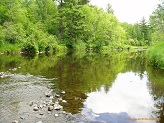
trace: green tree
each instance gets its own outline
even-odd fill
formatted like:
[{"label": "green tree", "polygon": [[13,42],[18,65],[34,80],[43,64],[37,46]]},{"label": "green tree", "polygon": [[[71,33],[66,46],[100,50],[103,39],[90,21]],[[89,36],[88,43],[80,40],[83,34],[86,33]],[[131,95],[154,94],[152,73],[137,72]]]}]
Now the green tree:
[{"label": "green tree", "polygon": [[153,32],[152,36],[153,44],[156,44],[157,42],[164,41],[164,1],[161,1],[161,2],[158,6],[154,11],[150,17],[150,23],[153,28]]}]

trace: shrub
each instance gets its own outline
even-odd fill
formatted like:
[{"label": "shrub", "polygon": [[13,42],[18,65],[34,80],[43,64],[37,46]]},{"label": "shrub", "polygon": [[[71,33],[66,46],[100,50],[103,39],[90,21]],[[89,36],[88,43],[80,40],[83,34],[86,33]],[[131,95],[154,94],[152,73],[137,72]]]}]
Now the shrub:
[{"label": "shrub", "polygon": [[148,61],[152,64],[159,68],[164,69],[164,42],[161,43],[148,49],[147,54]]},{"label": "shrub", "polygon": [[23,46],[24,47],[20,50],[23,52],[28,53],[36,53],[38,50],[36,45],[30,42],[26,42]]}]

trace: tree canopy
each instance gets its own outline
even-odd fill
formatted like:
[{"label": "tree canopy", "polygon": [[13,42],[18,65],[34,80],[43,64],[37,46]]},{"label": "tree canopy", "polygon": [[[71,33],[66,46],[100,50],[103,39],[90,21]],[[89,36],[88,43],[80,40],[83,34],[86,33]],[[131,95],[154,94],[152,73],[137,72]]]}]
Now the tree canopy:
[{"label": "tree canopy", "polygon": [[92,6],[89,4],[89,0],[24,0],[4,0],[0,2],[0,45],[1,53],[6,51],[11,52],[16,51],[31,52],[56,50],[65,48],[74,49],[84,49],[89,48],[100,49],[104,47],[114,47],[119,48],[128,45],[141,46],[150,45],[157,41],[162,41],[164,38],[164,3],[163,1],[159,4],[157,8],[152,14],[150,18],[150,23],[146,22],[144,18],[139,22],[134,24],[121,23],[114,14],[112,6],[108,3],[106,11],[96,6]]}]

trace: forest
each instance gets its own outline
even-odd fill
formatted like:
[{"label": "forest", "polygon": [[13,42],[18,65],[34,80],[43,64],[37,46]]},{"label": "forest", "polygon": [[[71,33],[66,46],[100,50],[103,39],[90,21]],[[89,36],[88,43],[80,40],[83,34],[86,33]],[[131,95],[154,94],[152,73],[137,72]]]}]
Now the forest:
[{"label": "forest", "polygon": [[[122,49],[129,49],[135,47],[149,47],[161,43],[163,49],[164,43],[162,43],[164,40],[164,1],[161,1],[160,3],[151,15],[148,22],[142,17],[141,21],[134,24],[130,24],[125,22],[120,22],[115,15],[111,5],[108,3],[106,10],[104,10],[95,6],[91,5],[89,0],[1,0],[0,3],[0,53],[8,52],[6,53],[15,52],[22,52],[31,53],[52,51],[65,50],[81,50],[90,49],[99,50]],[[154,48],[150,48],[151,51],[148,51],[149,57],[151,62],[154,62],[154,57],[151,52]],[[160,50],[160,54],[164,52],[163,50]]]}]

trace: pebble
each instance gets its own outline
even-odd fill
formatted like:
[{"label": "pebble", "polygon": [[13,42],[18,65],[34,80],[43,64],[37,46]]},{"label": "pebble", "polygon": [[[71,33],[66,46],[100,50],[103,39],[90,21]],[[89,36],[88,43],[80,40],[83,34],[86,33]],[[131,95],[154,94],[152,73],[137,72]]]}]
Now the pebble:
[{"label": "pebble", "polygon": [[58,117],[60,115],[56,114],[55,113],[55,117]]},{"label": "pebble", "polygon": [[60,96],[61,95],[55,94],[55,97],[59,98]]},{"label": "pebble", "polygon": [[35,122],[38,123],[44,123],[41,121],[37,121],[39,122]]},{"label": "pebble", "polygon": [[44,115],[44,113],[42,112],[38,113],[41,115]]},{"label": "pebble", "polygon": [[50,99],[53,99],[53,96],[50,96]]},{"label": "pebble", "polygon": [[16,71],[17,69],[18,68],[13,68],[12,71]]},{"label": "pebble", "polygon": [[[38,114],[41,118],[44,114],[45,116],[45,112],[42,110],[45,106],[48,110],[48,114],[51,115],[53,110],[61,110],[62,113],[63,105],[62,107],[59,103],[59,101],[65,103],[68,101],[62,99],[58,93],[57,95],[56,93],[53,97],[52,90],[48,90],[50,91],[46,91],[45,94],[46,97],[50,97],[46,99],[48,100],[42,101],[44,100],[37,101],[39,102],[31,101],[30,100],[29,105],[32,106],[34,111],[38,111]],[[54,103],[52,99],[54,98],[54,96],[56,97],[57,99],[55,103]],[[60,114],[55,114],[55,117],[58,117],[59,115]],[[62,91],[61,94],[65,94],[65,91]],[[44,123],[41,121],[37,121],[39,122],[35,122],[38,123]],[[66,114],[66,112],[63,112],[63,114]],[[23,119],[25,118],[21,117],[19,118]],[[19,123],[17,122],[11,122],[14,123]]]},{"label": "pebble", "polygon": [[55,108],[53,106],[48,106],[48,111],[51,111]]},{"label": "pebble", "polygon": [[17,122],[19,121],[16,120],[12,121],[12,123],[19,123]]},{"label": "pebble", "polygon": [[33,104],[33,102],[31,100],[29,104],[31,107]]},{"label": "pebble", "polygon": [[58,98],[59,101],[62,101],[62,98]]},{"label": "pebble", "polygon": [[66,100],[62,100],[63,103],[67,103],[67,101]]},{"label": "pebble", "polygon": [[60,106],[60,105],[57,106],[58,105],[54,106],[54,107],[55,110],[59,110],[64,107]]},{"label": "pebble", "polygon": [[21,116],[20,119],[25,119],[25,118]]},{"label": "pebble", "polygon": [[40,108],[43,108],[43,105],[41,104],[40,103],[38,107]]},{"label": "pebble", "polygon": [[50,97],[52,95],[51,92],[45,92],[45,96],[48,97]]},{"label": "pebble", "polygon": [[38,107],[34,106],[33,110],[36,111],[40,110],[39,109]]},{"label": "pebble", "polygon": [[38,106],[36,103],[32,105],[35,107],[39,107]]},{"label": "pebble", "polygon": [[60,92],[63,94],[65,94],[65,91]]}]

